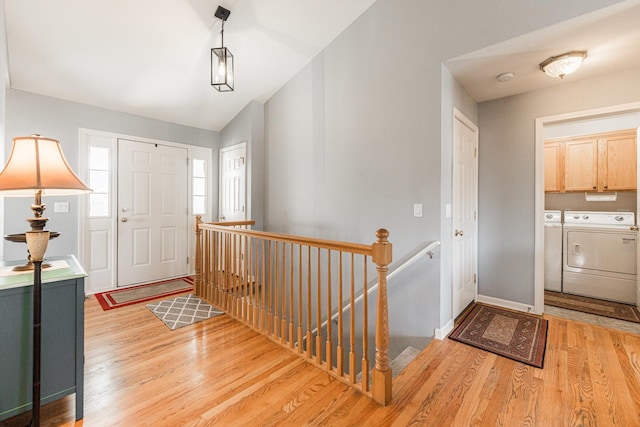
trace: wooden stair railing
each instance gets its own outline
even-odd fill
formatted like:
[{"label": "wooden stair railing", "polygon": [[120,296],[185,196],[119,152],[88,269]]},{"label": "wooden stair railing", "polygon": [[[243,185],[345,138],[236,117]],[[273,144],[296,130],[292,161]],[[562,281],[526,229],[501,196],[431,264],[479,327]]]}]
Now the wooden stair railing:
[{"label": "wooden stair railing", "polygon": [[[331,375],[384,405],[390,402],[392,394],[392,375],[388,353],[389,337],[387,291],[387,271],[392,259],[392,245],[388,240],[388,231],[381,229],[376,232],[377,239],[375,243],[367,245],[287,235],[251,230],[254,221],[203,223],[198,215],[195,222],[196,250],[194,293],[220,308],[228,314],[325,370]],[[375,363],[369,380],[368,340],[369,306],[367,289],[368,275],[375,266],[378,278],[378,292],[375,323]],[[332,330],[332,322],[326,322],[326,328],[318,328],[345,303],[352,307],[346,320],[339,310],[337,332]],[[362,319],[355,319],[356,290],[364,294]],[[356,331],[357,320],[361,322],[361,327]],[[337,336],[337,343],[332,342],[332,336]],[[361,340],[356,347],[357,336]]]}]

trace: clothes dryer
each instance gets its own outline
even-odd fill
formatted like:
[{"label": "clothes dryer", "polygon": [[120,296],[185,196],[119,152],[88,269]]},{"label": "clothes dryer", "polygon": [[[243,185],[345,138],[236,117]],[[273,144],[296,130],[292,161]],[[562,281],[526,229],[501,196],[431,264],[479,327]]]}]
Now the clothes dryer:
[{"label": "clothes dryer", "polygon": [[637,297],[637,229],[633,212],[605,212],[565,211],[563,229],[564,238],[563,243],[564,260],[563,265],[563,291],[567,293],[627,303],[635,304]]}]

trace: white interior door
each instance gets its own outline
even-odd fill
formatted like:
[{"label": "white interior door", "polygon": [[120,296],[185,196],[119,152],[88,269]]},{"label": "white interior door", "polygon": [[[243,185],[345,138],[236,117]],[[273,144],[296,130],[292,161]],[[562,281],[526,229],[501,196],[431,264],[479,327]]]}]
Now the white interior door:
[{"label": "white interior door", "polygon": [[477,196],[478,192],[477,177],[477,154],[478,128],[457,110],[454,115],[453,144],[453,189],[452,224],[453,231],[452,244],[453,319],[462,312],[466,306],[477,298]]},{"label": "white interior door", "polygon": [[246,143],[242,143],[229,147],[220,149],[220,182],[219,205],[219,221],[241,221],[246,220]]},{"label": "white interior door", "polygon": [[118,225],[117,230],[118,240],[118,286],[125,286],[178,276],[187,274],[188,200],[187,150],[182,148],[118,139]]}]

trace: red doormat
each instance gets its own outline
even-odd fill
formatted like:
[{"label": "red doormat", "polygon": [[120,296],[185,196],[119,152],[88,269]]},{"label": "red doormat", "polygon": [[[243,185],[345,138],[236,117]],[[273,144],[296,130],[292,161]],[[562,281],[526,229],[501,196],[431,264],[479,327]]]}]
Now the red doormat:
[{"label": "red doormat", "polygon": [[192,275],[184,277],[167,280],[141,285],[117,289],[95,294],[97,300],[105,311],[130,305],[148,301],[154,299],[173,295],[193,290],[193,285],[194,279]]},{"label": "red doormat", "polygon": [[541,317],[519,312],[511,311],[481,304],[477,304],[456,329],[450,334],[449,338],[538,368],[543,368],[547,335],[548,321]]}]

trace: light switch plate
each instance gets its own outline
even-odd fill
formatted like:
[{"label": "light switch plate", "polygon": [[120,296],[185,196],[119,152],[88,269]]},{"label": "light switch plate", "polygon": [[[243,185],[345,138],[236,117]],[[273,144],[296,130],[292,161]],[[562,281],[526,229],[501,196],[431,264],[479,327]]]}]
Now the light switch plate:
[{"label": "light switch plate", "polygon": [[69,202],[54,202],[54,212],[57,213],[68,213],[69,211]]},{"label": "light switch plate", "polygon": [[423,215],[423,205],[421,204],[414,204],[413,207],[413,213],[414,217],[422,217]]}]

